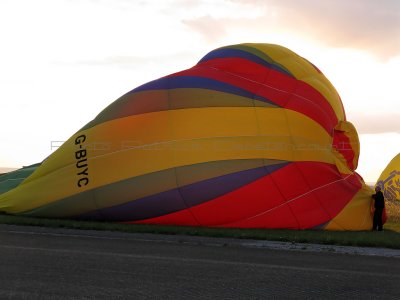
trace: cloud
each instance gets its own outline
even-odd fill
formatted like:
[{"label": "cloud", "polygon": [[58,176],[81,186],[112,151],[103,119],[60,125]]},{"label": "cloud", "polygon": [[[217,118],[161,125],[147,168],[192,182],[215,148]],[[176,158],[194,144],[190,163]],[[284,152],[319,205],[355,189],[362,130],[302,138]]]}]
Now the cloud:
[{"label": "cloud", "polygon": [[183,20],[182,22],[190,28],[202,34],[207,42],[214,42],[219,40],[222,36],[226,35],[226,26],[225,22],[220,22],[216,19],[209,16],[204,16],[193,20]]},{"label": "cloud", "polygon": [[[266,0],[260,1],[238,0],[230,0],[236,5],[243,8],[242,18],[238,20],[238,14],[234,17],[227,14],[219,17],[208,15],[190,19],[185,19],[184,23],[192,29],[203,35],[206,40],[215,40],[223,37],[228,33],[240,29],[246,29],[250,32],[258,31],[260,35],[275,31],[284,32],[313,39],[327,46],[341,48],[351,48],[369,52],[384,60],[400,55],[400,1],[394,0],[354,0],[350,1],[344,0]],[[258,16],[249,16],[247,12],[250,8],[258,12]]]},{"label": "cloud", "polygon": [[371,134],[392,133],[396,133],[400,134],[400,115],[399,111],[394,113],[376,113],[372,114],[358,113],[348,113],[348,120],[354,124],[359,134]]},{"label": "cloud", "polygon": [[164,55],[154,56],[125,56],[121,55],[115,56],[109,56],[100,58],[81,60],[74,62],[61,62],[61,64],[76,64],[81,65],[104,66],[118,66],[126,68],[130,68],[145,67],[150,65],[159,64],[157,65],[164,64],[168,62],[174,62],[178,60],[186,62],[189,61],[194,65],[196,61],[193,61],[193,53],[187,52],[180,52],[176,53]]},{"label": "cloud", "polygon": [[0,175],[4,173],[6,173],[16,170],[16,168],[2,167],[0,167]]},{"label": "cloud", "polygon": [[400,55],[400,2],[395,0],[377,1],[372,0],[368,1],[362,0],[342,1],[332,0],[321,1],[317,0],[305,1],[298,1],[284,0],[278,2],[282,10],[286,25],[289,20],[294,20],[292,24],[297,26],[300,31],[310,32],[310,35],[331,46],[361,49],[371,52],[385,59],[395,56]]}]

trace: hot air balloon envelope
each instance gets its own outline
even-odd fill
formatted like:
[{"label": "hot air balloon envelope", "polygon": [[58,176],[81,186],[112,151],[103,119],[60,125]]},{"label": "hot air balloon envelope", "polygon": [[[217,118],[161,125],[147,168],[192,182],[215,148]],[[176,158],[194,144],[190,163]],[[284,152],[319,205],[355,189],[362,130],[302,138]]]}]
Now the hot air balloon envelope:
[{"label": "hot air balloon envelope", "polygon": [[392,159],[379,177],[377,185],[379,185],[382,189],[384,196],[387,200],[400,200],[400,153]]},{"label": "hot air balloon envelope", "polygon": [[287,48],[270,44],[240,44],[220,48],[208,53],[194,67],[155,80],[133,89],[105,108],[98,116],[69,138],[62,146],[39,165],[0,177],[0,210],[12,214],[41,217],[112,221],[134,223],[253,228],[290,228],[294,229],[317,228],[331,230],[362,230],[372,228],[370,208],[372,192],[356,172],[359,153],[358,135],[353,125],[346,120],[344,109],[337,91],[317,67]]}]

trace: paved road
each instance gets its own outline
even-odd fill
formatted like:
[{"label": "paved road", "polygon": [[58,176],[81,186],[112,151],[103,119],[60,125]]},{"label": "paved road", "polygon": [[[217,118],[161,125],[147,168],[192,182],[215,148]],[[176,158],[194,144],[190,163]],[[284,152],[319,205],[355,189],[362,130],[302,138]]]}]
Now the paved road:
[{"label": "paved road", "polygon": [[193,238],[174,236],[166,236],[49,229],[0,225],[0,299],[350,299],[400,299],[400,258],[303,251],[262,249],[255,247],[244,247],[229,240]]}]

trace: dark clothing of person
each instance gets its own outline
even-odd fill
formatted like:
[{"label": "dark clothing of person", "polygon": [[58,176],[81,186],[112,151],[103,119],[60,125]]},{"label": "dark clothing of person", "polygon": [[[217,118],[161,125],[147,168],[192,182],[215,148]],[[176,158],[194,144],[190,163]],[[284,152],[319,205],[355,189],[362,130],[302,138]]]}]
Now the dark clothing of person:
[{"label": "dark clothing of person", "polygon": [[383,208],[375,208],[373,219],[373,226],[372,230],[375,230],[382,231],[383,225],[382,217],[383,213]]},{"label": "dark clothing of person", "polygon": [[377,192],[372,196],[375,201],[374,206],[376,208],[382,208],[382,210],[385,206],[384,197],[382,192],[380,191]]},{"label": "dark clothing of person", "polygon": [[383,193],[381,191],[377,191],[372,197],[374,200],[374,205],[375,209],[373,219],[373,226],[372,230],[375,230],[382,231],[383,224],[382,218],[383,212],[385,205]]}]

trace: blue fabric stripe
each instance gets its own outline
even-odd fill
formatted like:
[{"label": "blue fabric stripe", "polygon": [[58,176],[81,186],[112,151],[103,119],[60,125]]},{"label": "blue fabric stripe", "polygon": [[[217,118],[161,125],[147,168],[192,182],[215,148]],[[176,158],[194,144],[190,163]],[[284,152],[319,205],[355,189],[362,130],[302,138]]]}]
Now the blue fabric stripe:
[{"label": "blue fabric stripe", "polygon": [[169,89],[182,88],[199,88],[213,90],[237,95],[269,103],[275,105],[272,101],[248,91],[233,85],[209,78],[193,76],[178,76],[174,77],[164,77],[150,82],[136,88],[128,93],[133,93],[142,91],[153,90]]},{"label": "blue fabric stripe", "polygon": [[294,78],[292,74],[278,65],[274,64],[262,59],[258,56],[243,50],[232,48],[221,48],[210,52],[199,61],[199,63],[207,61],[212,59],[219,58],[223,58],[236,57],[246,59],[274,70]]}]

